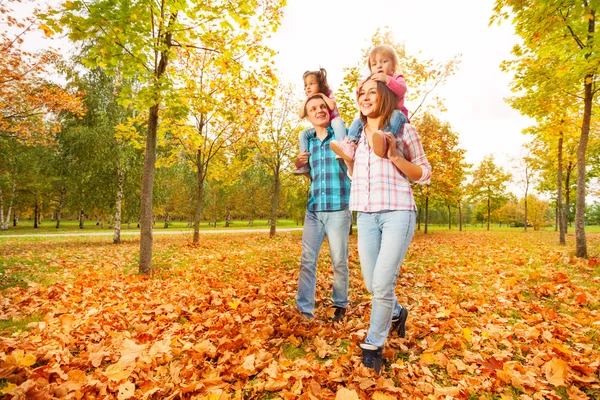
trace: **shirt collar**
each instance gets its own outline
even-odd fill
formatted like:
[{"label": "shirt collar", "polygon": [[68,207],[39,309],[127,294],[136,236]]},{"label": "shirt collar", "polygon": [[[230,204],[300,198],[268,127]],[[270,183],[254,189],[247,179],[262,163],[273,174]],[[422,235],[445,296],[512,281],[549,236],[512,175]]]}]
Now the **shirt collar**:
[{"label": "shirt collar", "polygon": [[[331,138],[334,134],[333,127],[332,129],[331,125],[327,127],[327,131],[328,133],[325,139],[323,140],[325,141]],[[312,134],[311,138],[316,138],[316,130],[313,126],[312,130]]]}]

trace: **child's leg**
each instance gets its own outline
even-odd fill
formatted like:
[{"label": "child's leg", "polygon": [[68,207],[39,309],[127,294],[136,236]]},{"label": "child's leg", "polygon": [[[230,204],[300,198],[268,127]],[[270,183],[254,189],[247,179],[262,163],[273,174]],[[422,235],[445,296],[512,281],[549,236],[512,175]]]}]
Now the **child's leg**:
[{"label": "child's leg", "polygon": [[346,134],[346,129],[343,120],[338,117],[331,120],[331,125],[334,131],[335,136],[335,140],[332,140],[330,146],[333,152],[335,152],[337,156],[336,159],[343,159],[348,162],[352,161],[354,157],[354,147],[348,142]]},{"label": "child's leg", "polygon": [[347,136],[347,130],[345,126],[344,121],[339,117],[337,117],[332,120],[331,121],[331,126],[334,132],[335,137],[335,141],[336,140],[340,142]]},{"label": "child's leg", "polygon": [[308,146],[308,137],[310,129],[306,129],[302,131],[301,131],[298,136],[299,142],[299,147],[300,153],[305,152]]},{"label": "child's leg", "polygon": [[[301,153],[307,150],[308,146],[308,137],[315,131],[309,128],[300,132],[298,136],[299,142],[299,149]],[[309,173],[310,169],[309,163],[297,169],[294,172],[295,175],[304,175]]]},{"label": "child's leg", "polygon": [[394,110],[391,117],[389,124],[384,131],[392,133],[394,137],[398,137],[398,134],[401,130],[404,124],[407,123],[407,119],[404,113],[398,110]]},{"label": "child's leg", "polygon": [[364,125],[363,125],[362,121],[358,118],[356,118],[352,123],[348,131],[348,135],[349,141],[354,142],[358,142],[360,133]]}]

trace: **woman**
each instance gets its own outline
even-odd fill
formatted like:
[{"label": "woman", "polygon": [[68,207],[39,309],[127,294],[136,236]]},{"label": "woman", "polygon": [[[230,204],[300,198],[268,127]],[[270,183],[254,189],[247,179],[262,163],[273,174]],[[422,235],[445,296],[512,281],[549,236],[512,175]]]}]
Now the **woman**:
[{"label": "woman", "polygon": [[416,207],[409,179],[419,184],[426,184],[430,182],[431,167],[424,153],[420,138],[412,126],[405,124],[397,139],[389,132],[382,132],[388,144],[386,158],[379,158],[373,151],[372,133],[379,132],[388,125],[397,103],[396,95],[383,83],[368,79],[359,89],[358,102],[362,121],[364,125],[356,150],[354,163],[349,163],[349,173],[353,176],[350,198],[350,209],[358,212],[358,248],[363,278],[367,289],[372,295],[372,306],[369,330],[365,342],[361,344],[363,364],[379,373],[383,364],[383,346],[390,330],[397,331],[400,337],[404,337],[408,311],[398,303],[394,292],[399,270],[414,233],[416,217]]}]

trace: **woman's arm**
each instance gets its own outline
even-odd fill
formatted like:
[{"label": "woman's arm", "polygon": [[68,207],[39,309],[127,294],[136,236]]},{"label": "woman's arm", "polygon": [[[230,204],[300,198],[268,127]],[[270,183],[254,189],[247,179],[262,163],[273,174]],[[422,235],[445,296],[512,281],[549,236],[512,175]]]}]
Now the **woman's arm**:
[{"label": "woman's arm", "polygon": [[389,141],[388,152],[388,157],[400,171],[416,183],[421,184],[429,184],[431,176],[431,166],[427,159],[419,136],[415,129],[410,124],[405,124],[401,137],[402,143],[406,149],[407,157],[405,158],[399,154],[397,141],[391,133],[384,132]]}]

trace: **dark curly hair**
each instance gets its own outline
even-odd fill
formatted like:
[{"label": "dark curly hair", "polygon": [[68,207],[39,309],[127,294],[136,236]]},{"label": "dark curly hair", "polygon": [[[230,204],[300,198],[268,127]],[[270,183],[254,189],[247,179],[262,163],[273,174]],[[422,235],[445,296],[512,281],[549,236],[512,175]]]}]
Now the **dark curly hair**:
[{"label": "dark curly hair", "polygon": [[313,76],[316,78],[319,88],[319,93],[322,93],[328,96],[331,91],[327,81],[327,71],[323,68],[321,68],[317,71],[306,71],[303,75],[303,82],[305,82],[308,76]]}]

